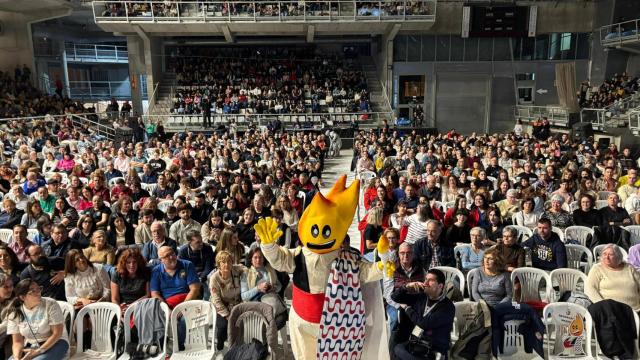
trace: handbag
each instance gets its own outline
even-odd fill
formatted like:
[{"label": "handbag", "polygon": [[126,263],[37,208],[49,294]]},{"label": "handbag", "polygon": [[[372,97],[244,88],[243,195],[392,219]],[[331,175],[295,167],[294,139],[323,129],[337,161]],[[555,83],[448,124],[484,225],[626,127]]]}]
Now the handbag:
[{"label": "handbag", "polygon": [[436,352],[432,348],[431,342],[427,340],[415,336],[411,336],[409,340],[407,346],[407,350],[414,356],[422,358],[420,359],[432,360],[436,360]]}]

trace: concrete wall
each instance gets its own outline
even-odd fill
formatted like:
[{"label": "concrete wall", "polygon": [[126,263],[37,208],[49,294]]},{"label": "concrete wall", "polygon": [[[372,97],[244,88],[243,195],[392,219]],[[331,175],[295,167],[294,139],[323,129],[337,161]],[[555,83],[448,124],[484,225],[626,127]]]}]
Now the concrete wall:
[{"label": "concrete wall", "polygon": [[[543,94],[535,93],[535,105],[558,105],[558,97],[555,85],[555,65],[558,61],[535,61],[527,62],[466,62],[458,63],[428,62],[394,62],[393,67],[393,91],[392,102],[397,99],[399,78],[403,75],[425,75],[425,98],[423,106],[427,119],[433,116],[433,121],[427,121],[426,126],[434,126],[445,131],[449,129],[448,119],[442,119],[443,108],[439,108],[437,92],[449,85],[436,83],[440,81],[452,82],[449,78],[439,74],[458,74],[463,77],[466,75],[475,78],[484,76],[487,80],[488,91],[477,91],[469,96],[479,97],[485,96],[486,116],[480,120],[487,125],[484,130],[491,132],[505,130],[511,128],[514,122],[513,111],[517,96],[515,88],[514,76],[518,73],[535,73],[535,90],[543,90]],[[576,79],[578,83],[588,76],[588,60],[576,60]],[[469,109],[466,113],[476,113],[483,111],[478,100],[475,105],[470,105],[461,98],[458,103],[458,107],[475,107],[475,109]],[[456,129],[463,132],[475,130],[477,126],[470,124],[468,128],[457,126]],[[459,87],[461,92],[466,90],[463,83],[453,84]],[[400,104],[395,108],[403,108],[408,106]]]},{"label": "concrete wall", "polygon": [[12,72],[16,65],[26,64],[33,69],[35,68],[33,61],[33,50],[30,27],[29,23],[31,20],[27,15],[10,12],[4,12],[0,11],[0,21],[4,26],[4,30],[0,37],[0,52],[3,56],[0,56],[0,70]]},{"label": "concrete wall", "polygon": [[640,55],[629,55],[628,58],[626,68],[627,73],[632,76],[639,75],[640,75]]}]

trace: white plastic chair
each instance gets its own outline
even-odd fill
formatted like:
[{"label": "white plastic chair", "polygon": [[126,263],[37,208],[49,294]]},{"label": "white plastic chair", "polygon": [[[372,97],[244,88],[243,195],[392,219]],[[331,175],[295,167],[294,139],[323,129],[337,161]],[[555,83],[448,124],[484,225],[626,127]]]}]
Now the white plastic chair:
[{"label": "white plastic chair", "polygon": [[[579,291],[584,292],[585,287],[587,280],[587,274],[575,269],[561,268],[551,271],[550,276],[552,285],[558,286],[558,295],[554,297],[553,301],[557,301],[562,294],[568,291],[572,292]],[[581,281],[583,285],[579,286]]]},{"label": "white plastic chair", "polygon": [[[172,310],[170,323],[173,336],[173,351],[170,359],[175,360],[198,359],[213,359],[215,352],[214,341],[211,341],[211,347],[207,346],[209,337],[208,331],[211,325],[215,328],[215,321],[216,317],[214,308],[211,302],[199,300],[191,300],[179,304]],[[185,350],[179,351],[177,332],[178,318],[181,314],[186,324],[192,324],[192,329],[187,325],[185,341]]]},{"label": "white plastic chair", "polygon": [[451,208],[453,208],[455,205],[455,201],[448,201],[450,202],[446,202],[444,203],[445,211],[445,212]]},{"label": "white plastic chair", "polygon": [[114,186],[115,186],[117,180],[118,181],[120,179],[124,180],[124,177],[115,177],[111,179],[110,179],[108,183],[108,185],[110,189]]},{"label": "white plastic chair", "polygon": [[13,233],[13,230],[9,229],[0,229],[0,241],[4,242],[5,243],[9,243],[9,241]]},{"label": "white plastic chair", "polygon": [[[595,263],[599,262],[600,257],[604,249],[608,244],[602,244],[595,246],[593,249],[593,254]],[[619,248],[623,254],[623,258],[625,261],[628,257],[628,254],[626,250],[620,247]]]},{"label": "white plastic chair", "polygon": [[[243,332],[242,337],[245,344],[251,343],[254,338],[262,342],[263,344],[267,344],[266,334],[267,324],[263,317],[258,313],[254,311],[250,311],[242,315]],[[285,350],[285,357],[286,359],[287,339],[286,326],[284,326],[279,332],[283,342],[283,347]],[[275,349],[270,348],[271,358],[275,360]]]},{"label": "white plastic chair", "polygon": [[371,171],[364,171],[359,174],[359,179],[361,180],[362,184],[361,188],[362,187],[366,187],[371,179],[377,177],[376,173],[375,173]]},{"label": "white plastic chair", "polygon": [[29,240],[33,240],[38,234],[39,233],[37,229],[27,229],[27,239]]},{"label": "white plastic chair", "polygon": [[553,226],[551,230],[552,230],[552,232],[556,233],[559,237],[562,242],[565,242],[565,235],[563,230],[557,227]]},{"label": "white plastic chair", "polygon": [[565,242],[569,240],[574,240],[579,241],[580,245],[585,246],[589,236],[593,237],[595,231],[591,228],[583,226],[570,226],[565,229],[564,234]]},{"label": "white plastic chair", "polygon": [[[567,262],[568,268],[572,269],[581,270],[587,275],[593,264],[594,260],[593,254],[590,249],[584,246],[575,244],[567,244],[565,246],[567,254]],[[586,262],[582,260],[586,255]]]},{"label": "white plastic chair", "polygon": [[[397,174],[399,177],[404,176],[406,177],[410,175],[409,174],[408,170],[401,170],[397,172]],[[395,162],[395,161],[396,160],[392,161]]]},{"label": "white plastic chair", "polygon": [[[167,348],[167,339],[169,334],[169,330],[170,316],[171,311],[166,303],[161,302],[160,307],[161,311],[164,313],[165,325],[165,329],[164,333],[165,335],[163,339],[162,348],[158,355],[154,357],[150,357],[147,359],[154,360],[164,360],[166,356]],[[139,303],[138,300],[130,305],[125,312],[123,318],[123,322],[128,325],[130,320],[134,313]],[[130,326],[124,326],[124,332],[125,340],[124,338],[125,349],[127,348],[127,344],[131,342],[131,330]],[[126,352],[118,358],[120,360],[129,360],[130,356]]]},{"label": "white plastic chair", "polygon": [[151,194],[152,194],[157,187],[157,184],[153,183],[148,183],[150,184],[145,183],[141,183],[141,188],[147,191]]},{"label": "white plastic chair", "polygon": [[455,309],[455,317],[452,330],[451,337],[452,342],[458,340],[463,329],[465,329],[467,323],[473,320],[476,314],[477,303],[473,301],[462,301],[454,303]]},{"label": "white plastic chair", "polygon": [[631,244],[633,245],[640,244],[640,225],[631,225],[622,227],[624,229],[630,232],[631,236]]},{"label": "white plastic chair", "polygon": [[598,209],[598,210],[608,206],[608,201],[606,200],[596,200],[595,208]]},{"label": "white plastic chair", "polygon": [[573,213],[576,210],[580,207],[580,203],[579,205],[578,201],[574,201],[569,204],[569,212]]},{"label": "white plastic chair", "polygon": [[173,205],[173,201],[169,200],[165,200],[158,202],[157,207],[157,208],[164,213],[166,213],[168,208],[172,205]]},{"label": "white plastic chair", "polygon": [[609,195],[614,194],[615,194],[615,192],[605,191],[602,191],[598,192],[598,199],[596,200],[601,200],[605,201],[607,200]]},{"label": "white plastic chair", "polygon": [[[511,274],[511,280],[514,284],[518,278],[521,286],[521,294],[520,299],[513,299],[518,302],[537,301],[549,302],[551,297],[552,287],[550,276],[543,270],[530,267],[521,267],[513,270]],[[540,293],[540,283],[544,280],[545,282],[545,289],[543,294]]]},{"label": "white plastic chair", "polygon": [[433,201],[433,207],[436,208],[442,212],[444,212],[446,211],[444,202],[438,201]]},{"label": "white plastic chair", "polygon": [[[576,304],[563,302],[548,304],[543,311],[543,318],[546,328],[545,337],[547,337],[547,359],[593,359],[591,347],[592,338],[593,322],[592,318],[586,308]],[[550,334],[551,325],[553,325],[553,329],[554,337]],[[573,341],[581,338],[581,341]],[[570,344],[572,347],[565,347]]]},{"label": "white plastic chair", "polygon": [[[446,279],[446,283],[450,282],[457,286],[460,291],[464,294],[465,284],[466,280],[464,274],[459,269],[451,267],[445,266],[437,266],[433,269],[438,269],[442,271],[445,275]],[[456,277],[458,278],[458,283],[454,282]]]},{"label": "white plastic chair", "polygon": [[[115,360],[117,356],[115,343],[116,345],[118,341],[118,330],[121,325],[120,316],[121,310],[118,305],[108,302],[99,302],[84,306],[76,315],[75,319],[76,351],[70,360],[89,359],[102,359]],[[88,316],[92,327],[91,334],[91,344],[90,349],[83,351],[84,347],[84,342],[83,344],[85,316]],[[112,342],[112,336],[114,336],[114,342]]]},{"label": "white plastic chair", "polygon": [[518,331],[519,326],[525,322],[524,320],[510,320],[504,322],[504,330],[503,351],[496,356],[500,360],[505,359],[509,359],[518,352],[519,349],[523,347],[524,341],[523,337]]},{"label": "white plastic chair", "polygon": [[533,231],[529,228],[524,226],[518,225],[509,225],[506,227],[515,229],[517,233],[517,239],[518,243],[525,241],[530,237],[533,236]]},{"label": "white plastic chair", "polygon": [[478,271],[482,271],[482,269],[480,268],[476,268],[471,270],[467,273],[466,278],[467,289],[470,301],[476,301],[473,297],[472,292],[472,288],[473,280],[476,275]]},{"label": "white plastic chair", "polygon": [[65,329],[67,332],[68,338],[71,339],[72,332],[73,328],[75,312],[73,305],[65,301],[57,301],[57,302],[61,309],[63,314]]}]

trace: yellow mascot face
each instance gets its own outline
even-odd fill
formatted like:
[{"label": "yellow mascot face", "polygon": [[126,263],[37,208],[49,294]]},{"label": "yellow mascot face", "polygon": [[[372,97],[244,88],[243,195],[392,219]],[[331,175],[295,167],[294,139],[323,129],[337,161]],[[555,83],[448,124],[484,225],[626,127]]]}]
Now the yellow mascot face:
[{"label": "yellow mascot face", "polygon": [[298,231],[299,237],[303,245],[313,252],[320,254],[328,253],[340,248],[351,224],[358,204],[359,188],[359,180],[356,180],[346,189],[346,175],[342,175],[337,181],[326,197],[318,192],[303,213],[298,225]]}]

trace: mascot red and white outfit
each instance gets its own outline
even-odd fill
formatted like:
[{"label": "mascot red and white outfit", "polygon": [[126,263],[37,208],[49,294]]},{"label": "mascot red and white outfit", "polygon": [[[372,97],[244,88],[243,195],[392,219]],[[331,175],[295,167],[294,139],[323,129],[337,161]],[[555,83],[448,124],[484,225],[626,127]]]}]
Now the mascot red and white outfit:
[{"label": "mascot red and white outfit", "polygon": [[[382,261],[375,263],[361,261],[359,254],[343,244],[357,207],[359,192],[359,179],[346,189],[346,175],[342,175],[326,196],[317,193],[301,217],[298,227],[298,234],[303,246],[291,250],[277,245],[276,241],[281,235],[274,220],[269,218],[260,220],[255,226],[264,256],[275,269],[293,274],[293,285],[292,308],[289,314],[289,330],[293,354],[297,360],[335,359],[388,358],[388,354],[381,355],[386,349],[385,323],[378,279],[382,279],[384,271],[393,273],[392,263],[386,260],[390,244],[382,237],[378,243],[377,252]],[[375,289],[371,291],[360,284],[374,282]],[[368,298],[365,306],[365,296],[378,297],[372,301]]]}]

